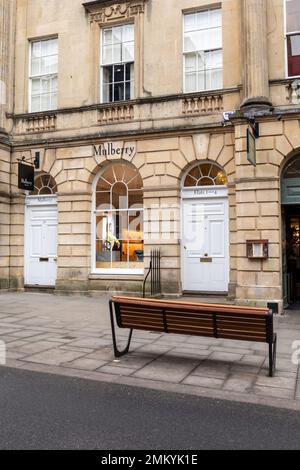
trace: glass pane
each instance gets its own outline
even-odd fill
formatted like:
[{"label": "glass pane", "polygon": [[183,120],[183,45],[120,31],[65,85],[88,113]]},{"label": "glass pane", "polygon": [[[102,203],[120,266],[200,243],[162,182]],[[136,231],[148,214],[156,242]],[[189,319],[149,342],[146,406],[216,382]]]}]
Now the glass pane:
[{"label": "glass pane", "polygon": [[47,74],[51,73],[51,67],[50,58],[46,57],[41,59],[41,74]]},{"label": "glass pane", "polygon": [[40,107],[40,96],[38,95],[39,96],[32,97],[31,104],[31,112],[39,112],[41,110]]},{"label": "glass pane", "polygon": [[120,182],[116,183],[113,187],[112,194],[112,208],[115,209],[121,209],[123,210],[128,208],[128,203],[127,188],[125,184]]},{"label": "glass pane", "polygon": [[197,29],[204,29],[209,27],[210,25],[211,27],[210,20],[210,15],[209,17],[210,12],[208,11],[201,11],[203,12],[198,12],[197,15],[196,19]]},{"label": "glass pane", "polygon": [[215,184],[217,185],[221,185],[223,186],[227,185],[227,178],[224,172],[220,170],[219,170],[217,175],[215,179]]},{"label": "glass pane", "polygon": [[103,102],[105,103],[112,102],[113,100],[113,85],[104,85],[103,90]]},{"label": "glass pane", "polygon": [[287,14],[287,32],[295,32],[300,31],[300,4],[299,0],[287,0],[286,2]]},{"label": "glass pane", "polygon": [[221,9],[218,9],[210,11],[210,26],[213,27],[221,27],[222,25],[222,11]]},{"label": "glass pane", "polygon": [[289,36],[287,40],[288,42],[288,70],[289,76],[296,76],[300,75],[300,34],[298,35]]},{"label": "glass pane", "polygon": [[58,89],[57,84],[58,80],[57,77],[52,77],[51,80],[51,91],[53,92],[57,92],[57,87]]},{"label": "glass pane", "polygon": [[97,240],[96,243],[96,268],[101,269],[110,269],[111,267],[111,252],[108,248],[105,240]]},{"label": "glass pane", "polygon": [[111,28],[109,29],[104,29],[103,32],[103,45],[108,45],[112,44],[112,30]]},{"label": "glass pane", "polygon": [[300,178],[300,159],[299,157],[291,163],[289,164],[284,173],[284,178]]},{"label": "glass pane", "polygon": [[209,69],[221,69],[223,66],[223,54],[222,50],[218,50],[216,51],[212,51],[205,53],[205,60],[206,68]]},{"label": "glass pane", "polygon": [[134,42],[127,42],[123,44],[122,53],[122,61],[125,62],[130,62],[134,61]]},{"label": "glass pane", "polygon": [[212,170],[212,165],[210,164],[202,164],[200,168],[201,168],[202,177],[203,176],[210,176],[211,168]]},{"label": "glass pane", "polygon": [[50,96],[51,95],[47,94],[45,95],[41,95],[41,111],[43,111],[51,109]]},{"label": "glass pane", "polygon": [[46,56],[53,55],[58,53],[58,43],[57,39],[49,39],[51,40],[46,40],[41,42],[41,50],[42,56]]},{"label": "glass pane", "polygon": [[184,19],[185,31],[188,32],[193,30],[196,29],[197,21],[196,23],[197,18],[196,17],[196,13],[191,13],[193,14],[188,14],[184,15]]},{"label": "glass pane", "polygon": [[42,78],[41,81],[41,93],[49,93],[50,91],[51,82],[50,78]]},{"label": "glass pane", "polygon": [[206,30],[192,32],[185,34],[185,39],[184,44],[185,52],[189,52],[202,50],[213,49],[217,49],[222,47],[222,31],[221,27],[216,29]]},{"label": "glass pane", "polygon": [[126,82],[125,85],[125,100],[130,100],[132,97],[132,82]]},{"label": "glass pane", "polygon": [[116,181],[112,166],[109,167],[109,168],[102,173],[102,179],[103,179],[111,184],[111,185],[115,183]]},{"label": "glass pane", "polygon": [[107,182],[106,180],[101,177],[100,177],[98,181],[96,191],[110,191],[111,187],[111,183]]},{"label": "glass pane", "polygon": [[134,41],[134,25],[132,24],[128,25],[125,25],[123,28],[123,41]]},{"label": "glass pane", "polygon": [[40,79],[33,79],[31,80],[32,86],[32,94],[35,95],[40,93]]},{"label": "glass pane", "polygon": [[56,55],[48,57],[48,61],[49,73],[53,74],[58,72],[58,57],[59,56]]},{"label": "glass pane", "polygon": [[124,83],[119,83],[121,84],[115,84],[114,87],[114,101],[120,101],[124,100]]},{"label": "glass pane", "polygon": [[110,196],[110,192],[97,192],[96,195],[96,210],[111,210]]},{"label": "glass pane", "polygon": [[188,175],[185,180],[184,185],[186,187],[193,187],[197,186],[197,181],[189,175]]},{"label": "glass pane", "polygon": [[185,91],[188,92],[192,92],[197,91],[196,78],[196,74],[194,73],[190,74],[186,74],[185,79]]},{"label": "glass pane", "polygon": [[136,207],[142,208],[143,206],[143,191],[129,191],[128,198],[128,207],[131,208]]},{"label": "glass pane", "polygon": [[113,63],[118,63],[122,62],[122,55],[121,53],[122,49],[122,45],[120,44],[119,44],[111,46],[113,47]]},{"label": "glass pane", "polygon": [[114,66],[114,82],[124,82],[125,80],[125,69],[124,65],[116,65],[118,66]]},{"label": "glass pane", "polygon": [[109,66],[107,67],[103,67],[103,82],[106,83],[112,83],[113,81],[113,66]]},{"label": "glass pane", "polygon": [[31,64],[31,75],[33,76],[42,74],[41,73],[41,59],[32,59]]},{"label": "glass pane", "polygon": [[33,42],[32,45],[31,49],[32,51],[32,56],[33,60],[35,58],[41,57],[41,43],[40,41],[38,42]]},{"label": "glass pane", "polygon": [[205,72],[203,71],[204,72],[199,72],[197,75],[198,82],[197,83],[197,91],[202,91],[207,89],[206,76]]},{"label": "glass pane", "polygon": [[196,71],[197,67],[197,57],[196,53],[187,53],[189,54],[185,54],[185,71],[188,72],[192,72]]},{"label": "glass pane", "polygon": [[102,63],[103,65],[108,64],[112,64],[113,62],[113,51],[112,46],[108,45],[110,46],[103,46],[102,51]]},{"label": "glass pane", "polygon": [[189,173],[189,175],[196,179],[197,180],[202,176],[200,171],[200,167],[198,166],[196,166],[196,167],[192,169]]},{"label": "glass pane", "polygon": [[211,178],[207,177],[203,177],[205,178],[201,178],[199,182],[198,181],[198,186],[214,186],[214,182]]},{"label": "glass pane", "polygon": [[120,44],[122,41],[122,27],[114,27],[113,29],[112,27],[113,44]]}]

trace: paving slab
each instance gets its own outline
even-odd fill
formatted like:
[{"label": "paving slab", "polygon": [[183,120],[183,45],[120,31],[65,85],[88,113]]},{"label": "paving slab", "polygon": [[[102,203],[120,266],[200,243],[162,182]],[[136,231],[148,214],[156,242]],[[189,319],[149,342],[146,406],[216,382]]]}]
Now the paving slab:
[{"label": "paving slab", "polygon": [[[134,332],[130,354],[117,360],[113,353],[108,306],[109,295],[105,294],[97,297],[66,297],[47,294],[25,293],[2,293],[0,297],[0,340],[5,341],[7,349],[7,365],[19,368],[106,381],[193,394],[265,404],[273,403],[292,408],[300,407],[300,383],[299,366],[292,363],[293,341],[300,341],[300,312],[293,312],[284,317],[275,317],[275,328],[278,334],[278,369],[274,378],[268,378],[268,348],[266,344],[179,335],[170,335],[139,331]],[[117,330],[119,348],[126,346],[128,330]]]}]

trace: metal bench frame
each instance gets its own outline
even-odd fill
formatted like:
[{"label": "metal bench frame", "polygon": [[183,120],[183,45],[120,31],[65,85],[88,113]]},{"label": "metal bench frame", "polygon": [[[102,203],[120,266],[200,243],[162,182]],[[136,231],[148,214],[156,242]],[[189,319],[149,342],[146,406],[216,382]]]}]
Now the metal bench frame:
[{"label": "metal bench frame", "polygon": [[[129,352],[134,328],[130,328],[126,347],[122,350],[119,350],[117,343],[116,330],[116,323],[119,328],[124,328],[121,324],[120,319],[122,315],[120,311],[118,301],[113,299],[112,298],[109,302],[111,325],[114,354],[117,359],[125,355]],[[270,309],[269,312],[266,316],[266,335],[267,339],[266,342],[269,346],[269,376],[273,377],[275,373],[276,369],[277,338],[277,335],[274,331],[273,324],[273,313]],[[212,315],[214,327],[214,338],[218,339],[220,337],[218,333],[217,320],[218,314],[226,314],[226,305],[219,305],[218,308],[224,307],[224,312],[208,312]],[[163,323],[164,327],[162,333],[169,333],[166,315],[166,309],[162,308]],[[151,328],[144,328],[144,331],[151,331]],[[240,341],[252,341],[254,340],[249,340],[237,339]],[[235,338],[226,338],[228,339],[235,340]],[[184,331],[180,334],[186,334]],[[149,298],[144,300],[150,300]],[[200,337],[202,335],[196,335]]]}]

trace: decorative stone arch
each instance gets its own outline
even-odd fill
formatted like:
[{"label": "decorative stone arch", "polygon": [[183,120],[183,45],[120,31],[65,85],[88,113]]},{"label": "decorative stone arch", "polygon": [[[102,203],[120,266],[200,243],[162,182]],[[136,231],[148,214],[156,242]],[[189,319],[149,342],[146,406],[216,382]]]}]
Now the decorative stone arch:
[{"label": "decorative stone arch", "polygon": [[180,180],[182,188],[194,187],[207,186],[227,186],[228,182],[227,175],[225,169],[215,161],[207,159],[193,162],[193,164],[188,164],[182,172]]},{"label": "decorative stone arch", "polygon": [[295,204],[300,204],[300,148],[298,151],[294,151],[290,154],[288,158],[283,160],[280,170],[281,203],[284,205]]},{"label": "decorative stone arch", "polygon": [[55,195],[57,192],[57,184],[53,176],[48,173],[44,172],[39,172],[35,175],[34,184],[34,191],[30,192],[32,196],[46,196]]}]

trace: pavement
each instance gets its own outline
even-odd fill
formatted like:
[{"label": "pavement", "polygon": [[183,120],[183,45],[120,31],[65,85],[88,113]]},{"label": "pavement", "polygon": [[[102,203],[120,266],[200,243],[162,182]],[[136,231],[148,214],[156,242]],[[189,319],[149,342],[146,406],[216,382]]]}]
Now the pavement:
[{"label": "pavement", "polygon": [[[148,450],[168,450],[167,455],[173,450],[178,454],[178,450],[229,449],[253,449],[257,450],[282,449],[299,449],[300,413],[276,408],[214,400],[184,394],[170,393],[141,388],[53,375],[16,369],[0,368],[0,414],[1,418],[0,435],[0,449],[16,450],[21,449],[89,449],[108,450],[113,457],[113,450]],[[202,456],[197,452],[192,452],[197,455],[199,464]],[[143,459],[143,454],[139,454],[136,458]],[[99,454],[96,458],[99,466]]]},{"label": "pavement", "polygon": [[[169,335],[145,332],[134,332],[130,354],[118,360],[113,355],[108,306],[109,295],[105,294],[96,297],[64,296],[34,293],[1,293],[0,298],[0,340],[5,342],[7,350],[6,366],[14,368],[80,378],[98,381],[225,400],[245,402],[295,410],[300,410],[300,382],[299,365],[293,364],[292,359],[294,341],[300,341],[300,311],[289,311],[285,316],[275,317],[275,330],[278,334],[277,372],[275,377],[268,378],[268,348],[266,344],[202,338],[180,335]],[[126,330],[120,330],[118,334],[120,347],[126,342],[127,334]]]}]

